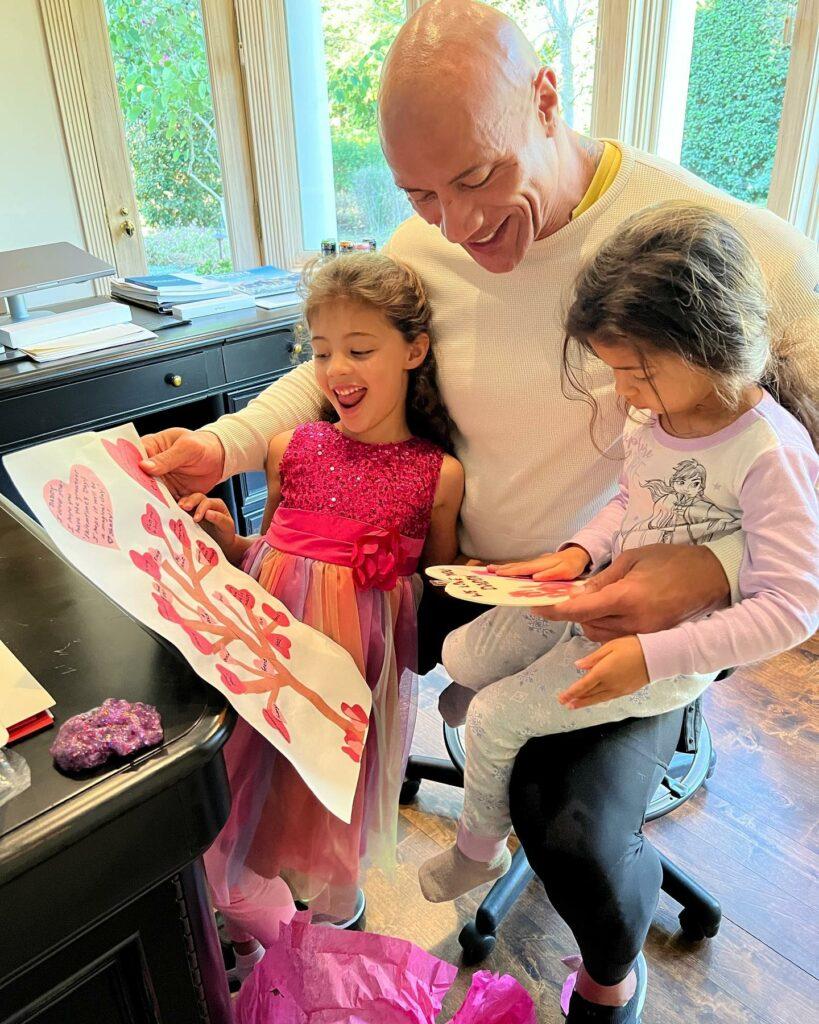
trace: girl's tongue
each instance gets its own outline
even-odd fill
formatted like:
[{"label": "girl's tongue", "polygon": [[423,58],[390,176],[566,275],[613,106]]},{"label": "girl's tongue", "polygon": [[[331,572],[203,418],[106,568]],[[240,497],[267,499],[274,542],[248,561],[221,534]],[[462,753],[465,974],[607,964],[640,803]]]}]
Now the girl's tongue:
[{"label": "girl's tongue", "polygon": [[366,394],[366,388],[362,386],[351,386],[337,389],[334,389],[337,400],[340,406],[345,409],[351,409],[355,407],[362,401]]}]

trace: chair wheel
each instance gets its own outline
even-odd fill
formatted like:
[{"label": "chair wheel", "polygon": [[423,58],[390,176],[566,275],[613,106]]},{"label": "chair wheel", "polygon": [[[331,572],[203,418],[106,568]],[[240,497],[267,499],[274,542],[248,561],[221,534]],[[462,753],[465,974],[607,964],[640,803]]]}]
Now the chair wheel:
[{"label": "chair wheel", "polygon": [[418,794],[420,787],[420,780],[416,779],[405,779],[402,785],[399,796],[399,803],[403,805],[411,803]]},{"label": "chair wheel", "polygon": [[478,931],[474,922],[470,922],[460,931],[459,942],[463,950],[463,963],[467,966],[472,966],[481,962],[491,954],[496,944],[496,937],[492,934],[484,934]]},{"label": "chair wheel", "polygon": [[716,751],[712,749],[711,754],[709,759],[709,763],[707,771],[705,777],[706,780],[710,780],[713,775],[715,771],[717,758]]},{"label": "chair wheel", "polygon": [[713,938],[718,932],[720,924],[720,918],[707,920],[690,908],[684,908],[679,915],[679,920],[682,932],[686,939],[697,942],[702,941],[707,938]]}]

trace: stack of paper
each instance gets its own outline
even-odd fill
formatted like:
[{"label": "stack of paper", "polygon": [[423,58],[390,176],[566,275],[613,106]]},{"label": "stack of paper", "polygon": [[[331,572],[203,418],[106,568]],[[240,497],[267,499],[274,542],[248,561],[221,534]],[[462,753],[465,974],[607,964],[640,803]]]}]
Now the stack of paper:
[{"label": "stack of paper", "polygon": [[92,330],[65,338],[22,347],[21,351],[36,362],[45,362],[85,354],[96,351],[125,345],[134,342],[155,339],[156,335],[152,332],[133,323],[125,323]]},{"label": "stack of paper", "polygon": [[38,362],[60,359],[157,337],[152,332],[132,322],[130,308],[116,302],[98,302],[90,305],[7,323],[0,330],[0,343]]},{"label": "stack of paper", "polygon": [[41,315],[36,314],[27,319],[5,323],[0,329],[0,341],[6,348],[23,349],[48,342],[61,340],[86,332],[119,324],[131,323],[131,311],[117,302],[100,302],[77,308]]},{"label": "stack of paper", "polygon": [[181,273],[150,275],[142,277],[114,278],[111,288],[112,296],[137,305],[145,306],[150,309],[165,312],[169,311],[172,306],[195,301],[224,297],[232,294],[232,289],[229,284],[191,274]]}]

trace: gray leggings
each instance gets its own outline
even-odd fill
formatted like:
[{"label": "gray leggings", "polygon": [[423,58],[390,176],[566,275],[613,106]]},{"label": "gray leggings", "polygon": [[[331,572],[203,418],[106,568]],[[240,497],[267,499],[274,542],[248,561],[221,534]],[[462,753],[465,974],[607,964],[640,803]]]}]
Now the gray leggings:
[{"label": "gray leggings", "polygon": [[634,717],[651,717],[685,706],[701,692],[710,677],[676,677],[652,683],[634,693],[572,711],[558,702],[557,695],[582,676],[574,663],[599,647],[567,623],[549,622],[521,608],[495,607],[451,633],[443,645],[442,660],[451,678],[461,686],[476,691],[467,715],[465,735],[467,757],[464,784],[464,807],[461,822],[464,841],[478,844],[471,853],[465,844],[461,847],[467,855],[482,859],[476,850],[488,843],[504,839],[512,829],[507,795],[515,757],[529,739],[574,731]]}]

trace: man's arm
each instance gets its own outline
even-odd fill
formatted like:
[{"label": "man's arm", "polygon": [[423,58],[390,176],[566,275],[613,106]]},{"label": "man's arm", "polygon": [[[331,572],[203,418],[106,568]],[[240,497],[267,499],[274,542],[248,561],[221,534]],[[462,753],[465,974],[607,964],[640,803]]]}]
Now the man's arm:
[{"label": "man's arm", "polygon": [[560,604],[532,609],[538,616],[555,621],[571,621],[581,623],[589,639],[601,642],[628,635],[659,632],[685,620],[725,606],[729,603],[729,585],[720,562],[706,546],[657,544],[625,550],[609,567],[586,581],[582,593]]},{"label": "man's arm", "polygon": [[314,379],[312,364],[303,364],[270,386],[239,413],[225,415],[214,423],[195,431],[183,428],[169,428],[142,438],[147,457],[140,464],[145,473],[162,478],[176,498],[198,492],[206,494],[221,481],[239,472],[264,469],[268,443],[271,438],[302,423],[318,419],[321,413],[323,396]]},{"label": "man's arm", "polygon": [[293,429],[300,424],[316,420],[320,417],[324,397],[316,381],[312,360],[295,368],[267,388],[241,411],[225,415],[202,429],[214,434],[219,438],[225,453],[222,480],[241,472],[264,470],[270,440],[277,435]]}]

